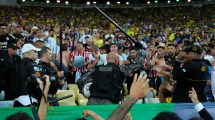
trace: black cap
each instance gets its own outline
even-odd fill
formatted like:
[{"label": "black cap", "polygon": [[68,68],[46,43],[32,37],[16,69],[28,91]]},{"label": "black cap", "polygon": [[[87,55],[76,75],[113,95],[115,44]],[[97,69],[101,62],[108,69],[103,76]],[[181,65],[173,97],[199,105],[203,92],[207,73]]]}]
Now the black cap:
[{"label": "black cap", "polygon": [[16,49],[20,48],[14,43],[10,43],[8,46],[8,48]]},{"label": "black cap", "polygon": [[187,53],[192,52],[198,53],[196,54],[201,54],[203,51],[201,47],[197,45],[188,45],[185,49],[186,54]]}]

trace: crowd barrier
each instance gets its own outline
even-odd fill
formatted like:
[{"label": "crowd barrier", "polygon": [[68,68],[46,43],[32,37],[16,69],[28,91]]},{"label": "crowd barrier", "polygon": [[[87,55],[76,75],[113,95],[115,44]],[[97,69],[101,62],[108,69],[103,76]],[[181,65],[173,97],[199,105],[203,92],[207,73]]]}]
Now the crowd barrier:
[{"label": "crowd barrier", "polygon": [[[198,114],[195,110],[192,103],[175,104],[171,103],[173,104],[138,104],[134,105],[130,111],[132,116],[133,120],[150,120],[160,112],[163,111],[173,111],[175,112],[185,120],[192,117],[197,116],[198,116]],[[85,109],[91,110],[95,112],[99,115],[106,119],[112,112],[117,106],[118,105],[95,105],[93,106],[62,106],[54,107],[50,106],[48,109],[47,116],[47,120],[74,120],[81,117],[83,110],[87,110]],[[0,119],[3,120],[8,116],[12,114],[20,111],[28,113],[29,115],[33,117],[32,112],[31,114],[31,109],[27,107],[28,108],[0,108]],[[211,114],[215,120],[215,104],[213,103],[205,103],[204,105]],[[93,120],[89,116],[88,120]]]}]

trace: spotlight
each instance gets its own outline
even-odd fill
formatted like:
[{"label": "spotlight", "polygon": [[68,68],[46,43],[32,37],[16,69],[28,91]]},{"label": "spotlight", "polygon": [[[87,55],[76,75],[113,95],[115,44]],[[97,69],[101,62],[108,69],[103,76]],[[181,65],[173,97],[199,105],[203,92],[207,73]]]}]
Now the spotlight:
[{"label": "spotlight", "polygon": [[147,4],[150,4],[150,1],[148,1]]},{"label": "spotlight", "polygon": [[94,1],[93,4],[96,4],[98,2]]},{"label": "spotlight", "polygon": [[130,2],[126,2],[127,6],[129,3]]},{"label": "spotlight", "polygon": [[111,3],[108,1],[107,4],[108,5]]},{"label": "spotlight", "polygon": [[22,0],[22,2],[25,2],[25,0]]},{"label": "spotlight", "polygon": [[65,4],[69,4],[69,2],[67,1],[65,1]]},{"label": "spotlight", "polygon": [[47,0],[46,3],[51,3],[49,2],[51,1]]},{"label": "spotlight", "polygon": [[120,4],[119,0],[117,3],[118,4]]},{"label": "spotlight", "polygon": [[191,2],[191,0],[188,0],[188,2]]},{"label": "spotlight", "polygon": [[57,0],[57,3],[60,3],[60,0]]},{"label": "spotlight", "polygon": [[88,5],[91,3],[88,1],[87,4]]},{"label": "spotlight", "polygon": [[168,4],[169,3],[172,1],[168,0]]}]

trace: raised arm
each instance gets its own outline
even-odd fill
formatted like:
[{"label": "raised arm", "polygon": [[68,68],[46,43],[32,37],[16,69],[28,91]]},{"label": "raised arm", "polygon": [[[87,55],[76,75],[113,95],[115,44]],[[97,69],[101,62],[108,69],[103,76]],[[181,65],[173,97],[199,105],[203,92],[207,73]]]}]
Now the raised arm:
[{"label": "raised arm", "polygon": [[112,113],[108,118],[108,120],[123,120],[128,112],[135,103],[136,103],[138,99],[144,98],[152,89],[148,87],[148,80],[146,74],[144,77],[143,75],[143,71],[139,76],[137,79],[137,74],[135,74],[131,88],[129,96],[126,97],[122,104],[119,105]]},{"label": "raised arm", "polygon": [[199,101],[195,90],[192,86],[192,90],[189,91],[189,96],[194,104],[196,106],[194,106],[198,113],[199,113],[200,117],[204,119],[205,120],[213,120],[213,118],[210,114]]},{"label": "raised arm", "polygon": [[[46,103],[45,98],[47,100],[48,93],[50,85],[51,84],[49,80],[49,76],[46,75],[44,76],[46,79],[45,83],[46,81],[45,87],[43,93],[45,95],[41,97],[41,99],[38,111],[38,115],[40,119],[41,120],[46,120],[46,116],[47,112],[48,103]],[[43,91],[43,82],[39,79],[37,77],[37,82],[39,83],[41,91],[42,89]]]}]

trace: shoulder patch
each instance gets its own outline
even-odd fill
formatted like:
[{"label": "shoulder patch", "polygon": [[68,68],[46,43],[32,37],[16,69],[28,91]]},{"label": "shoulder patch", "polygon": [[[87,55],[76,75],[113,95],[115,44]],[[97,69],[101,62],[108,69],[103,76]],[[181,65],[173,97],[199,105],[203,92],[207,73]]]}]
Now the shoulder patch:
[{"label": "shoulder patch", "polygon": [[201,69],[201,71],[206,71],[207,67],[206,66],[202,66]]}]

